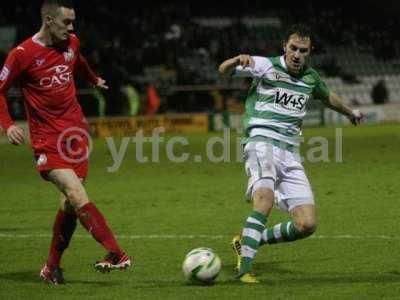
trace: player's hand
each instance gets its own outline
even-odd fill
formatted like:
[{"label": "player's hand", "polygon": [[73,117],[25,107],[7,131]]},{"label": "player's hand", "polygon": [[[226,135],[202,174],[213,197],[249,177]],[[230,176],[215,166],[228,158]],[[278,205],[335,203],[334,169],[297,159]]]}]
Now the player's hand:
[{"label": "player's hand", "polygon": [[243,67],[244,68],[249,67],[254,68],[255,63],[253,58],[249,55],[245,54],[241,54],[236,57],[237,64]]},{"label": "player's hand", "polygon": [[97,81],[96,86],[98,88],[107,90],[109,88],[107,84],[106,86],[106,81],[103,79],[99,77]]},{"label": "player's hand", "polygon": [[356,126],[361,123],[362,119],[363,121],[364,116],[362,112],[358,110],[352,110],[352,113],[349,118],[352,124]]},{"label": "player's hand", "polygon": [[23,129],[15,125],[11,125],[7,130],[7,135],[9,142],[15,145],[21,145],[25,143],[25,140],[24,133]]}]

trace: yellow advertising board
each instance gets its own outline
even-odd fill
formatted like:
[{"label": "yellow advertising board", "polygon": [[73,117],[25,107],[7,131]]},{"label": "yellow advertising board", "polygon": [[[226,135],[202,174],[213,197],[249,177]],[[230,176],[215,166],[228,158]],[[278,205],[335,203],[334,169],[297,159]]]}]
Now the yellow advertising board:
[{"label": "yellow advertising board", "polygon": [[164,129],[166,133],[199,133],[208,132],[209,121],[208,114],[172,114],[151,116],[117,117],[99,118],[93,119],[89,121],[91,134],[98,137],[117,136],[133,136],[140,130],[142,130],[144,135],[149,135],[155,128],[160,127]]}]

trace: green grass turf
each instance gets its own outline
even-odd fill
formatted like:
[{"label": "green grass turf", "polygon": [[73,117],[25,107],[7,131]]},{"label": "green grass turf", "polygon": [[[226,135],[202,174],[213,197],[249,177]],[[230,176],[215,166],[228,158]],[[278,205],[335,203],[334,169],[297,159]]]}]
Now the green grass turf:
[{"label": "green grass turf", "polygon": [[[291,243],[262,247],[256,259],[254,268],[262,284],[249,286],[241,284],[235,280],[233,272],[234,262],[229,246],[230,238],[239,231],[250,209],[243,196],[246,184],[242,163],[236,162],[227,163],[195,162],[171,163],[162,154],[159,163],[137,163],[134,144],[129,144],[126,157],[120,169],[114,173],[105,172],[112,162],[104,140],[97,140],[91,158],[91,169],[87,185],[88,193],[105,215],[115,233],[124,236],[119,242],[134,259],[134,267],[127,271],[103,275],[94,271],[90,265],[105,252],[80,226],[63,260],[67,285],[56,287],[39,282],[38,272],[46,258],[53,219],[58,205],[58,192],[38,176],[33,165],[31,152],[28,146],[18,147],[0,143],[0,299],[241,299],[353,299],[398,299],[400,291],[400,272],[399,257],[400,249],[399,218],[399,168],[400,124],[387,124],[343,128],[343,163],[333,162],[334,128],[305,128],[306,139],[315,136],[325,136],[330,140],[330,163],[304,163],[316,196],[319,218],[319,227],[313,238]],[[185,283],[181,270],[182,259],[190,249],[201,246],[213,247],[222,259],[223,267],[215,286],[192,286]],[[204,154],[206,140],[221,133],[187,135],[191,146],[177,147],[192,154]],[[285,214],[274,209],[269,225],[288,219]],[[151,148],[147,146],[144,151],[151,154]],[[206,236],[191,238],[186,235]],[[348,239],[342,235],[355,236]]]}]

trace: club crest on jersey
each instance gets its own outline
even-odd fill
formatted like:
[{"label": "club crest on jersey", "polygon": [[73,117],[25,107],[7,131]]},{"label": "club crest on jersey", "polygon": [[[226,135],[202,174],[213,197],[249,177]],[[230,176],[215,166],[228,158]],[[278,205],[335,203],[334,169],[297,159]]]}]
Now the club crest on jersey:
[{"label": "club crest on jersey", "polygon": [[47,162],[47,156],[45,154],[41,154],[37,160],[37,166],[45,165]]},{"label": "club crest on jersey", "polygon": [[4,66],[0,74],[0,81],[3,81],[7,79],[10,73],[9,69],[5,66]]},{"label": "club crest on jersey", "polygon": [[290,79],[290,75],[289,77],[287,74],[279,72],[272,72],[265,75],[267,75],[266,78],[273,81],[283,81],[289,79]]},{"label": "club crest on jersey", "polygon": [[74,57],[74,53],[72,49],[69,47],[67,51],[63,53],[64,57],[66,62],[68,62],[72,61]]}]

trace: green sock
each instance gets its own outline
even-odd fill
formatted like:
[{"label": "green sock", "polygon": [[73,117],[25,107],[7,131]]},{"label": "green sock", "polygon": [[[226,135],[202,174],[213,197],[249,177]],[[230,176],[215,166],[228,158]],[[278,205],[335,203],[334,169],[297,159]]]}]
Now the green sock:
[{"label": "green sock", "polygon": [[301,232],[295,227],[293,223],[289,221],[290,222],[281,223],[277,224],[270,228],[267,228],[263,231],[262,236],[260,243],[260,246],[266,244],[272,244],[284,242],[289,242],[301,239],[311,235],[311,233],[305,233]]},{"label": "green sock", "polygon": [[241,250],[241,261],[239,274],[247,273],[252,271],[252,262],[256,254],[260,244],[262,233],[265,228],[265,224],[267,220],[267,217],[259,212],[253,211],[246,220],[246,222],[242,232],[242,236],[241,243],[242,241]]}]

